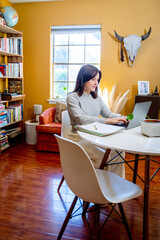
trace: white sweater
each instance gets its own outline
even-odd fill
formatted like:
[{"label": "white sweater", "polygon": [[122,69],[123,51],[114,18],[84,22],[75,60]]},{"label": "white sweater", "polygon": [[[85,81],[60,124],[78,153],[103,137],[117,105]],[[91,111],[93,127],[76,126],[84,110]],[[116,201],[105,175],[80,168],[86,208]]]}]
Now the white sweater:
[{"label": "white sweater", "polygon": [[88,124],[96,121],[100,122],[105,123],[105,118],[115,118],[120,116],[120,114],[116,114],[111,112],[106,106],[105,104],[99,96],[95,99],[93,98],[91,94],[83,94],[83,95],[79,97],[76,91],[67,96],[67,106],[70,117],[71,125],[73,126],[78,124],[82,125],[83,124]]}]

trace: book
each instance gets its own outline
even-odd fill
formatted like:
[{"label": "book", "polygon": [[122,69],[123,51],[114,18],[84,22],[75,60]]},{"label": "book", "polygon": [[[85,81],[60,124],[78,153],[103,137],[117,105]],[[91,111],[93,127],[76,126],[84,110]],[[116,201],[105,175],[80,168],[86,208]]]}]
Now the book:
[{"label": "book", "polygon": [[92,134],[99,136],[105,136],[110,135],[116,133],[120,131],[122,131],[123,128],[122,127],[113,125],[100,123],[98,122],[94,122],[94,123],[83,125],[76,125],[75,128],[77,130]]}]

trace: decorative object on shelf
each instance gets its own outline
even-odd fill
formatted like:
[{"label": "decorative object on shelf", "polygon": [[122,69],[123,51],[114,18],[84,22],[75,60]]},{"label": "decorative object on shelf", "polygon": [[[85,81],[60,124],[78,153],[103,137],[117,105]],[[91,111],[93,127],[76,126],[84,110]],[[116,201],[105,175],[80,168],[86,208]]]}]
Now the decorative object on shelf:
[{"label": "decorative object on shelf", "polygon": [[158,87],[156,85],[154,92],[150,95],[153,96],[159,96]]},{"label": "decorative object on shelf", "polygon": [[42,112],[42,105],[34,104],[34,113],[36,116],[36,121],[39,122],[39,116]]},{"label": "decorative object on shelf", "polygon": [[144,121],[143,119],[141,126],[141,130],[142,134],[143,134],[149,137],[160,137],[160,120],[156,119],[145,119]]},{"label": "decorative object on shelf", "polygon": [[0,17],[0,24],[2,25],[6,25],[4,18]]},{"label": "decorative object on shelf", "polygon": [[138,81],[138,94],[141,95],[148,95],[149,93],[149,81]]},{"label": "decorative object on shelf", "polygon": [[10,79],[9,82],[9,93],[13,93],[22,94],[22,82],[23,81],[19,80],[14,79],[16,80]]},{"label": "decorative object on shelf", "polygon": [[0,11],[0,24],[2,25],[6,25],[6,22],[5,21],[3,12]]},{"label": "decorative object on shelf", "polygon": [[115,35],[119,42],[120,40],[121,44],[121,61],[125,61],[123,59],[123,49],[122,42],[124,45],[124,47],[127,52],[127,54],[129,62],[129,66],[133,66],[135,59],[136,56],[139,48],[140,48],[141,44],[141,40],[142,41],[146,39],[150,36],[151,30],[151,26],[147,34],[145,34],[141,36],[135,35],[130,35],[126,37],[119,36],[116,32],[114,29],[114,31]]},{"label": "decorative object on shelf", "polygon": [[7,26],[9,27],[13,27],[17,24],[18,20],[18,15],[15,9],[9,6],[5,6],[7,7],[3,7],[1,10],[4,16],[5,21]]},{"label": "decorative object on shelf", "polygon": [[128,97],[129,90],[127,90],[121,97],[121,93],[119,93],[119,95],[115,98],[116,93],[116,89],[117,85],[115,84],[112,88],[111,92],[109,93],[106,87],[103,91],[103,93],[100,88],[99,91],[99,95],[100,95],[107,106],[112,112],[119,113],[122,111],[127,101]]}]

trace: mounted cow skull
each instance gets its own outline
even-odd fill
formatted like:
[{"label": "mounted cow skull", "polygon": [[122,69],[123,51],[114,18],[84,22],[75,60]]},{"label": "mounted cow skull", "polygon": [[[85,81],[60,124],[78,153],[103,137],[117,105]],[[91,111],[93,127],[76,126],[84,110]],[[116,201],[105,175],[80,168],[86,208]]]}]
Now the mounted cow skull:
[{"label": "mounted cow skull", "polygon": [[[116,37],[121,43],[121,52],[122,50],[123,51],[122,46],[122,43],[124,43],[124,48],[126,49],[128,58],[129,60],[129,65],[132,66],[133,66],[135,59],[136,56],[139,48],[140,48],[141,44],[141,40],[142,41],[148,38],[151,32],[151,26],[147,34],[145,34],[140,37],[141,36],[135,35],[130,35],[126,37],[119,36],[114,29],[114,32]],[[121,57],[121,61],[123,61],[122,58],[122,56]],[[122,54],[123,56],[123,52],[122,52]]]}]

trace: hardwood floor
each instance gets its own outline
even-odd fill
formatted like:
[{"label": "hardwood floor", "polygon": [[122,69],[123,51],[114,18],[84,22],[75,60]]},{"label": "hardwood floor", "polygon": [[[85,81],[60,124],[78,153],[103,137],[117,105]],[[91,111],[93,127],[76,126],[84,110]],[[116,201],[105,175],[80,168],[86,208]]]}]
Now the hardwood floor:
[{"label": "hardwood floor", "polygon": [[[0,157],[0,240],[55,240],[59,232],[61,226],[66,215],[66,212],[69,208],[74,196],[67,186],[65,182],[63,184],[60,190],[60,196],[56,191],[62,175],[62,171],[60,165],[59,154],[42,152],[36,152],[35,146],[29,145],[22,143],[2,153]],[[160,187],[159,183],[160,177],[160,171],[151,182],[150,193],[150,227],[149,234],[150,240],[160,240]],[[138,240],[142,238],[142,224],[143,202],[143,196],[123,204],[125,211],[134,239]],[[62,240],[75,239],[82,239],[80,240],[90,239],[90,234],[86,223],[80,215],[70,220],[63,237]],[[125,230],[124,225],[110,218],[100,235],[100,240],[106,239],[111,240],[128,240],[127,234]],[[126,178],[132,181],[132,172],[126,165]],[[143,176],[144,163],[142,161],[139,165],[139,173]],[[151,175],[157,167],[159,167],[157,163],[151,163]],[[88,219],[93,223],[93,216],[91,212]],[[138,179],[138,183],[143,189],[143,183]],[[102,222],[104,219],[103,214],[99,221]],[[103,211],[108,213],[108,207]],[[131,155],[127,155],[128,159],[132,157]],[[160,158],[157,159],[160,163]]]}]

